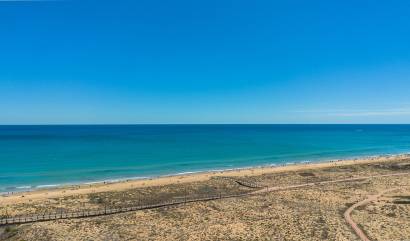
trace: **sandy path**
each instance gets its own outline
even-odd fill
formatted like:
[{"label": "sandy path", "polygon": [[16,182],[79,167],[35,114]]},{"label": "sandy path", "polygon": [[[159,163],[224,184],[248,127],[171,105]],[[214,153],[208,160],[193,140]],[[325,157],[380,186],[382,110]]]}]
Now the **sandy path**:
[{"label": "sandy path", "polygon": [[[11,218],[0,219],[0,225],[15,223],[24,223],[55,220],[59,219],[87,217],[96,216],[100,216],[112,214],[139,210],[144,209],[149,209],[168,206],[174,206],[179,204],[199,202],[229,198],[263,194],[264,193],[281,190],[285,190],[319,185],[323,185],[331,183],[337,183],[369,179],[374,178],[408,175],[409,175],[409,172],[405,172],[401,173],[376,175],[361,177],[355,177],[325,181],[278,187],[268,187],[252,192],[241,194],[237,194],[233,195],[208,197],[177,202],[173,202],[173,201],[161,204],[149,205],[143,208],[139,207],[124,207],[111,210],[111,208],[107,214],[107,209],[102,210],[87,211],[87,215],[83,214],[84,215],[76,214],[76,215],[64,213],[54,213],[51,218],[50,215],[46,219],[42,218],[38,218],[43,215],[32,215],[19,217],[18,220]],[[346,211],[345,215],[346,219],[352,226],[358,234],[363,240],[368,240],[364,234],[350,218],[350,214],[354,208],[365,204],[376,199],[387,191],[391,191],[395,189],[391,189],[374,196],[372,196],[365,200],[354,205]]]},{"label": "sandy path", "polygon": [[344,216],[344,217],[347,222],[353,229],[359,238],[363,241],[370,241],[370,240],[363,231],[353,219],[352,220],[351,214],[357,207],[365,205],[376,200],[383,195],[388,192],[389,192],[399,189],[397,188],[391,188],[393,189],[388,189],[381,192],[375,195],[370,196],[366,199],[359,202],[353,205],[345,211]]},{"label": "sandy path", "polygon": [[404,173],[387,174],[381,175],[376,175],[361,177],[356,177],[340,179],[327,181],[315,182],[302,184],[294,185],[279,187],[268,187],[251,193],[253,194],[257,194],[281,190],[285,190],[310,186],[319,185],[323,185],[332,183],[336,183],[352,181],[364,180],[368,179],[384,177],[399,176],[405,175],[409,175],[410,173],[406,172],[402,172]]}]

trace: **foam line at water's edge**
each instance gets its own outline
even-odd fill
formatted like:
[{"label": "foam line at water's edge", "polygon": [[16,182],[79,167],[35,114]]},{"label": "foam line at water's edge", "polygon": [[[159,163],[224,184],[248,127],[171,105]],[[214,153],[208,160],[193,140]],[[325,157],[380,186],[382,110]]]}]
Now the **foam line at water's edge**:
[{"label": "foam line at water's edge", "polygon": [[145,180],[158,178],[163,177],[169,177],[205,173],[220,172],[240,170],[244,170],[256,168],[288,166],[302,164],[327,163],[340,161],[355,160],[361,159],[366,160],[374,158],[391,157],[410,156],[410,152],[404,152],[406,153],[392,154],[368,155],[342,158],[338,159],[324,159],[291,161],[266,164],[262,165],[252,166],[247,166],[231,168],[215,169],[209,169],[194,171],[188,171],[168,174],[152,176],[141,176],[120,178],[99,180],[93,181],[81,181],[66,183],[52,184],[30,185],[25,185],[14,187],[7,187],[8,191],[0,191],[0,195],[6,196],[8,194],[25,192],[46,189],[65,188],[63,187],[78,186],[100,184],[116,183],[120,182],[136,180]]}]

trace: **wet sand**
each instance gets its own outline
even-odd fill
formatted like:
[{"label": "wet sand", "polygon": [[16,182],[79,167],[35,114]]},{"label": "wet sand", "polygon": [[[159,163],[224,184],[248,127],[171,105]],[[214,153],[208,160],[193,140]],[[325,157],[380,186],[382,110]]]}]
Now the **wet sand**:
[{"label": "wet sand", "polygon": [[[97,184],[89,186],[68,187],[23,193],[0,199],[0,216],[11,215],[20,215],[110,207],[140,203],[155,203],[167,200],[180,200],[186,196],[213,195],[217,193],[236,194],[253,192],[258,189],[244,187],[226,177],[250,181],[268,187],[266,190],[273,190],[255,195],[203,202],[89,218],[61,220],[10,226],[8,228],[0,227],[0,240],[170,240],[344,240],[360,240],[345,219],[343,215],[348,208],[359,202],[388,189],[397,188],[394,192],[386,194],[377,201],[366,204],[352,211],[351,217],[371,240],[404,240],[410,236],[410,179],[408,175],[396,175],[394,174],[410,172],[410,155],[399,155],[332,162],[274,167],[255,168],[243,170],[189,174],[181,176],[163,177],[150,180],[137,180],[108,184]],[[310,186],[302,185],[311,182],[322,182],[327,184]],[[284,189],[279,188],[298,184],[302,188]],[[331,181],[345,178],[353,181],[335,183]],[[378,178],[364,179],[359,178],[374,175]]]},{"label": "wet sand", "polygon": [[128,180],[111,183],[101,183],[77,185],[64,186],[57,188],[35,190],[33,191],[15,193],[11,195],[4,196],[0,196],[0,204],[6,205],[11,204],[22,203],[45,200],[51,198],[58,198],[75,195],[114,191],[122,191],[136,188],[158,186],[204,181],[208,180],[213,177],[221,176],[238,177],[261,175],[272,173],[297,171],[314,168],[321,168],[343,166],[355,164],[366,164],[379,162],[401,160],[410,156],[406,154],[401,155],[380,156],[356,159],[339,160],[315,163],[302,163],[280,166],[273,166],[249,168],[221,171],[204,172],[162,177],[136,180]]}]

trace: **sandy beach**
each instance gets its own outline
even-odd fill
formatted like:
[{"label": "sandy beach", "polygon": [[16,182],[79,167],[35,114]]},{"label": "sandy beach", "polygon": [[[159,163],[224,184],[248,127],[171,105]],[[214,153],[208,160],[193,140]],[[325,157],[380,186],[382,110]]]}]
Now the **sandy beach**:
[{"label": "sandy beach", "polygon": [[[351,225],[356,224],[370,240],[403,240],[410,236],[409,222],[410,202],[410,159],[410,155],[395,155],[317,163],[308,163],[274,167],[263,167],[217,172],[198,173],[141,180],[132,180],[107,184],[101,183],[89,185],[71,186],[20,193],[0,197],[0,217],[56,212],[65,212],[141,204],[159,203],[164,201],[218,194],[231,195],[253,193],[257,194],[204,202],[197,202],[181,205],[86,218],[57,220],[0,227],[0,240],[360,240]],[[234,180],[241,180],[255,183],[265,188],[254,188],[241,185]],[[348,221],[345,220],[348,209]],[[366,222],[370,217],[372,222]]]},{"label": "sandy beach", "polygon": [[133,180],[127,180],[115,182],[102,182],[90,184],[74,185],[69,185],[56,188],[47,188],[25,192],[21,192],[0,196],[0,203],[4,205],[29,202],[34,201],[39,201],[51,198],[60,198],[73,195],[88,194],[93,193],[128,190],[134,188],[148,187],[204,181],[206,181],[213,177],[222,176],[237,177],[254,176],[272,173],[297,171],[314,168],[321,168],[341,166],[356,164],[365,164],[389,161],[401,160],[410,157],[410,154],[401,154],[403,155],[378,156],[363,158],[317,162],[300,163],[277,166],[271,166],[248,168],[220,171],[202,172],[160,177],[147,179]]},{"label": "sandy beach", "polygon": [[410,241],[410,32],[410,1],[266,1],[132,1],[0,0],[0,241],[323,241]]}]

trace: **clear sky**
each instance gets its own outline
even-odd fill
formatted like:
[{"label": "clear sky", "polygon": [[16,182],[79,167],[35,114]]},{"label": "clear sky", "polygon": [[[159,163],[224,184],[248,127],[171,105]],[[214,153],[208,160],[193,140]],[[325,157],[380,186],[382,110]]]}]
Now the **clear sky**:
[{"label": "clear sky", "polygon": [[57,1],[8,1],[0,0],[0,124],[159,123],[410,123],[410,1],[354,0],[337,1],[321,0],[302,1],[186,0],[91,1],[85,0]]}]

